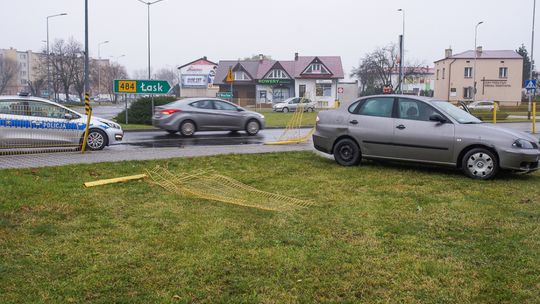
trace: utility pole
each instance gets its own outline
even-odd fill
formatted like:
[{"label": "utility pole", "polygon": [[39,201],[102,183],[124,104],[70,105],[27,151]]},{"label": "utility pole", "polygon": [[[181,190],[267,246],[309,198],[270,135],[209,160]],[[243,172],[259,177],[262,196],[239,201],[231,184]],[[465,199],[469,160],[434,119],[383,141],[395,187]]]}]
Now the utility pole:
[{"label": "utility pole", "polygon": [[399,74],[400,81],[399,79],[400,87],[400,94],[403,94],[403,85],[404,75],[403,71],[404,63],[404,52],[405,54],[404,47],[405,27],[405,10],[400,8],[398,11],[402,12],[402,34],[400,38],[400,61]]},{"label": "utility pole", "polygon": [[92,110],[90,104],[90,92],[89,69],[89,45],[88,22],[88,0],[85,0],[85,49],[84,72],[85,106],[85,113],[87,116],[86,126],[83,138],[82,149],[82,153],[85,153],[87,141],[88,139],[89,127],[91,119]]},{"label": "utility pole", "polygon": [[[529,79],[533,80],[534,59],[534,43],[535,23],[535,16],[536,4],[536,0],[534,0],[533,5],[533,12],[532,31],[531,52],[530,61],[531,59],[530,68],[530,75]],[[532,99],[532,94],[536,95],[536,90],[533,90],[532,93],[529,93],[528,112],[528,117],[529,121],[531,119]]]}]

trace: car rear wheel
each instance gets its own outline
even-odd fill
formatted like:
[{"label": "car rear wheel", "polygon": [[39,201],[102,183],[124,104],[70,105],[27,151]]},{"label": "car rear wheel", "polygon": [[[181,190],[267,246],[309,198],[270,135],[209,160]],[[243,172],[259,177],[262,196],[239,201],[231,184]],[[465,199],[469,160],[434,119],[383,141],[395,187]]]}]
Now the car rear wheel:
[{"label": "car rear wheel", "polygon": [[196,129],[195,123],[193,121],[187,120],[182,123],[180,127],[180,132],[183,136],[188,137],[192,136],[195,133]]},{"label": "car rear wheel", "polygon": [[103,131],[96,129],[91,129],[93,130],[89,130],[89,131],[86,144],[87,148],[92,151],[96,151],[104,149],[107,145],[108,141],[107,136]]},{"label": "car rear wheel", "polygon": [[246,131],[248,135],[252,136],[256,135],[259,132],[260,128],[260,123],[253,119],[249,121],[248,122],[246,125]]},{"label": "car rear wheel", "polygon": [[312,112],[315,110],[312,108],[307,108],[307,112]]},{"label": "car rear wheel", "polygon": [[486,149],[482,148],[476,148],[466,153],[462,161],[462,169],[467,176],[474,179],[487,180],[493,178],[498,172],[499,168],[497,156],[492,152]]},{"label": "car rear wheel", "polygon": [[284,107],[282,111],[284,112],[282,113],[288,113],[289,111],[290,110],[286,107],[285,108]]},{"label": "car rear wheel", "polygon": [[337,163],[343,166],[352,166],[360,164],[361,160],[361,152],[359,147],[356,142],[349,138],[345,138],[338,141],[335,146],[333,151],[334,157]]}]

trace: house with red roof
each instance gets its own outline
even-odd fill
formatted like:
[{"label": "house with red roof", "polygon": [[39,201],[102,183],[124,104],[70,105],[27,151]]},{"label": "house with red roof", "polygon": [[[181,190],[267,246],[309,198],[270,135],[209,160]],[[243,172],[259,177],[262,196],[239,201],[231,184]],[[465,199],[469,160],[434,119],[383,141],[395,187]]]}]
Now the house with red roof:
[{"label": "house with red roof", "polygon": [[[230,92],[232,86],[233,99],[241,104],[259,104],[280,102],[291,97],[305,97],[317,102],[320,107],[332,107],[338,96],[338,82],[345,77],[340,56],[301,56],[295,54],[294,60],[272,60],[266,59],[261,55],[259,60],[224,60],[219,62],[214,83],[220,87],[220,92]],[[232,69],[234,81],[226,82],[229,69]]]}]

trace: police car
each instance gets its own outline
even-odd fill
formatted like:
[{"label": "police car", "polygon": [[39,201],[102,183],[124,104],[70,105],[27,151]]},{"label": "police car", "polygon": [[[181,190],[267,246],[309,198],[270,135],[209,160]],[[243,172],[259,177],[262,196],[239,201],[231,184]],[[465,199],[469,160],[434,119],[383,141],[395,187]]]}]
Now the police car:
[{"label": "police car", "polygon": [[[52,147],[65,146],[79,147],[82,142],[87,121],[87,116],[74,111],[57,103],[41,98],[22,95],[16,96],[0,96],[0,149]],[[90,122],[87,146],[88,150],[101,150],[107,146],[121,142],[123,138],[123,131],[119,125],[112,121],[92,116]]]}]

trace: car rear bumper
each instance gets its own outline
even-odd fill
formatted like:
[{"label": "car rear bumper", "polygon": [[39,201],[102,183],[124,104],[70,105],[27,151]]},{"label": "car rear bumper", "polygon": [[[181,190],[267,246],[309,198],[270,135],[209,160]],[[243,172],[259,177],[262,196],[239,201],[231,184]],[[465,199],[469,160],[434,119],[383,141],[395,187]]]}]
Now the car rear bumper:
[{"label": "car rear bumper", "polygon": [[333,149],[333,142],[330,138],[322,136],[320,133],[316,132],[313,135],[313,142],[315,149],[321,152],[329,154],[333,154],[332,147]]},{"label": "car rear bumper", "polygon": [[500,167],[504,169],[508,169],[523,172],[532,172],[540,169],[539,165],[540,157],[540,150],[520,150],[516,151],[508,150],[499,151],[499,157]]}]

